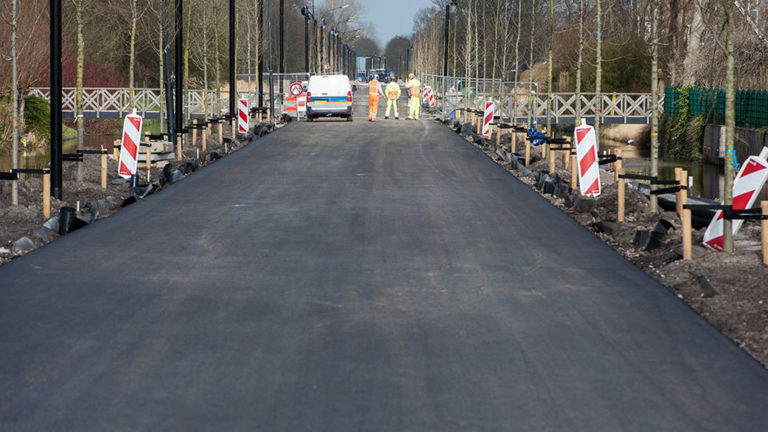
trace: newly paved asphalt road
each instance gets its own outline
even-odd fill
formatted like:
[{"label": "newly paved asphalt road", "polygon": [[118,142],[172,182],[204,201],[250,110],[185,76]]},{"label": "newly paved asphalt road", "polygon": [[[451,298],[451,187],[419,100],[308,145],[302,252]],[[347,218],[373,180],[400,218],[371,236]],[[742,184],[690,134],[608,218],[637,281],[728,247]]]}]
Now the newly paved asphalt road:
[{"label": "newly paved asphalt road", "polygon": [[435,122],[367,122],[359,111],[355,122],[299,123],[269,136],[136,205],[0,268],[0,431],[238,431],[311,432],[500,431],[768,431],[768,372],[671,294],[463,140]]}]

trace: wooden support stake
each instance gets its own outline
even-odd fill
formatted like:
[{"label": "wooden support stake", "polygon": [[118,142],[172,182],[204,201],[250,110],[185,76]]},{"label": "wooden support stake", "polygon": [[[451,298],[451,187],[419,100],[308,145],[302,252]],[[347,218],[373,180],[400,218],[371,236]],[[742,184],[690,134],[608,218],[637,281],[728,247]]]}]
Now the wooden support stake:
[{"label": "wooden support stake", "polygon": [[50,172],[43,174],[42,178],[43,186],[43,198],[42,196],[43,204],[43,208],[42,210],[44,218],[46,219],[50,218],[51,214],[50,209]]},{"label": "wooden support stake", "polygon": [[501,132],[502,130],[499,125],[496,125],[495,129],[496,131],[496,147],[497,149],[500,147],[501,143]]},{"label": "wooden support stake", "polygon": [[217,124],[218,128],[218,134],[219,146],[223,146],[223,126],[221,121],[220,120]]},{"label": "wooden support stake", "polygon": [[183,160],[182,143],[182,135],[178,134],[176,138],[176,150],[177,160],[180,160],[179,161]]},{"label": "wooden support stake", "polygon": [[271,124],[273,123],[271,113],[271,109],[269,108],[267,108],[267,119],[269,124]]},{"label": "wooden support stake", "polygon": [[530,160],[531,146],[530,141],[526,140],[525,143],[525,165],[526,167],[530,165]]},{"label": "wooden support stake", "polygon": [[107,154],[102,154],[101,157],[101,186],[103,190],[107,190],[107,158],[108,158]]},{"label": "wooden support stake", "polygon": [[113,143],[113,156],[114,160],[118,161],[119,157],[121,142],[120,140],[114,140]]},{"label": "wooden support stake", "polygon": [[[681,217],[682,215],[683,207],[682,209],[683,204],[687,203],[688,199],[688,189],[684,189],[679,192],[680,200],[681,203],[680,206]],[[681,186],[688,186],[688,174],[687,170],[681,170],[681,175],[680,182]]]},{"label": "wooden support stake", "polygon": [[149,182],[151,179],[152,154],[152,149],[151,145],[147,147],[146,146],[145,155],[145,164],[147,175],[147,181]]},{"label": "wooden support stake", "polygon": [[564,170],[568,171],[569,170],[570,154],[570,150],[562,151],[563,159]]},{"label": "wooden support stake", "polygon": [[231,137],[233,141],[236,137],[236,120],[233,118],[231,121]]},{"label": "wooden support stake", "polygon": [[512,153],[516,153],[518,133],[514,132],[513,131],[511,138],[511,142],[510,149]]},{"label": "wooden support stake", "polygon": [[[624,179],[619,179],[617,186],[617,194],[618,196],[617,201],[618,205],[617,212],[617,222],[625,222],[625,189],[626,185]],[[617,171],[623,174],[623,168],[619,167]]]},{"label": "wooden support stake", "polygon": [[192,140],[191,144],[193,147],[197,145],[197,127],[198,123],[197,119],[194,119],[192,125],[193,123],[192,136]]},{"label": "wooden support stake", "polygon": [[549,161],[549,172],[551,176],[554,176],[556,168],[555,154],[550,154]]},{"label": "wooden support stake", "polygon": [[578,155],[575,154],[571,155],[571,186],[575,191],[577,188],[577,181],[578,173],[577,160],[577,156]]},{"label": "wooden support stake", "polygon": [[[768,267],[768,219],[763,219],[761,222],[761,238],[763,257],[763,264]],[[768,217],[768,201],[761,201],[761,206],[762,214],[764,218]]]},{"label": "wooden support stake", "polygon": [[206,130],[207,134],[207,138],[210,138],[212,135],[212,126],[209,120],[207,123]]},{"label": "wooden support stake", "polygon": [[619,182],[619,175],[624,173],[619,171],[623,170],[622,169],[623,167],[623,160],[621,159],[623,155],[623,151],[620,149],[615,150],[615,154],[617,157],[616,163],[615,161],[614,166],[614,180],[615,182]]},{"label": "wooden support stake", "polygon": [[682,240],[683,242],[682,246],[683,260],[692,260],[692,213],[690,209],[683,209],[682,222]]},{"label": "wooden support stake", "polygon": [[[677,216],[682,218],[682,203],[681,194],[678,190],[676,193],[676,213],[679,215]],[[682,184],[682,175],[681,177],[682,168],[676,167],[674,170],[675,180],[679,183],[677,184]]]}]

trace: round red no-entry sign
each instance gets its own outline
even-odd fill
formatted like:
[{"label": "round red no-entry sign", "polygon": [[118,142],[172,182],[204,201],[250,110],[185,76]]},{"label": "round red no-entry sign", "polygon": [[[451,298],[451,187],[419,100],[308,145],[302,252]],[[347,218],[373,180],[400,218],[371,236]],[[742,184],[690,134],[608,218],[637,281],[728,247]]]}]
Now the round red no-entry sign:
[{"label": "round red no-entry sign", "polygon": [[299,82],[293,82],[290,86],[290,93],[294,96],[298,96],[302,94],[303,92],[303,87],[301,83]]}]

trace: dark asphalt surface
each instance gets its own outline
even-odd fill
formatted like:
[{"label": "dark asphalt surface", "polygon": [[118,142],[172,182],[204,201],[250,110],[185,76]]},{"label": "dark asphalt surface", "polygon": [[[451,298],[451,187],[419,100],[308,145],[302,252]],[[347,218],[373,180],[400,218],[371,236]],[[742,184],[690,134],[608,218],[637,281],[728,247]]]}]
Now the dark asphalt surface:
[{"label": "dark asphalt surface", "polygon": [[0,268],[0,431],[335,431],[677,431],[768,431],[768,372],[670,293],[456,135],[435,122],[366,122],[360,109],[354,122],[296,123],[253,144],[157,195]]}]

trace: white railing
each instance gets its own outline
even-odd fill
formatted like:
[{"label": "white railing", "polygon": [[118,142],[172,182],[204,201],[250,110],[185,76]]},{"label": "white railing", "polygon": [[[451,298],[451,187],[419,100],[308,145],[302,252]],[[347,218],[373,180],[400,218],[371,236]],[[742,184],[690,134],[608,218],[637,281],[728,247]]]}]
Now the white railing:
[{"label": "white railing", "polygon": [[[519,93],[520,87],[489,80],[480,86],[470,96],[471,101],[466,100],[466,92],[460,92],[460,96],[449,104],[449,109],[467,106],[481,108],[490,97],[496,102],[502,116],[528,120],[530,112],[539,121],[546,118],[546,93]],[[581,117],[593,119],[598,112],[603,123],[649,123],[652,109],[651,95],[647,93],[605,93],[598,99],[594,93],[581,93]],[[129,113],[129,90],[125,88],[83,88],[84,110],[87,115],[94,117],[117,117]],[[211,90],[189,90],[185,102],[188,116],[219,115],[227,113],[230,92]],[[576,93],[553,93],[550,116],[553,123],[570,123],[577,117]],[[159,88],[136,88],[136,111],[145,116],[149,114],[160,115],[164,107],[164,96]],[[62,92],[63,112],[74,114],[76,105],[76,89],[66,87]],[[48,88],[32,88],[29,93],[49,100],[50,92]],[[437,99],[442,99],[442,83],[435,84],[425,81],[424,85],[433,85]],[[660,94],[659,109],[663,109],[664,95]],[[285,82],[302,77],[281,77]],[[256,97],[249,97],[253,105]],[[282,99],[276,94],[278,103]],[[438,106],[443,107],[440,100]],[[427,77],[432,80],[437,78]]]},{"label": "white railing", "polygon": [[[122,116],[130,112],[130,99],[129,88],[83,88],[84,112],[87,116],[106,117]],[[229,105],[229,92],[212,90],[189,90],[184,103],[188,116],[215,115],[216,111],[222,114],[227,113]],[[158,88],[136,88],[135,93],[135,103],[136,111],[144,116],[148,114],[160,114],[164,108],[164,93]],[[62,93],[62,112],[74,115],[76,107],[76,88],[63,88]],[[50,88],[32,88],[29,94],[50,100]]]},{"label": "white railing", "polygon": [[[447,77],[425,74],[421,84],[432,86],[438,101],[438,107],[443,108],[442,99],[443,89],[457,88],[460,96],[449,99],[447,110],[464,107],[483,109],[486,101],[490,99],[496,102],[500,115],[520,121],[534,117],[538,122],[547,118],[547,95],[540,92],[535,82],[532,88],[529,83],[513,83],[487,79],[471,80],[460,77]],[[559,93],[552,93],[549,117],[553,123],[572,123],[576,117],[593,119],[598,115],[603,123],[649,123],[652,111],[652,99],[650,93],[602,93],[599,99],[595,93],[580,93],[581,108],[577,116],[577,94],[573,93]],[[663,110],[664,96],[662,92],[659,97],[659,111]]]}]

